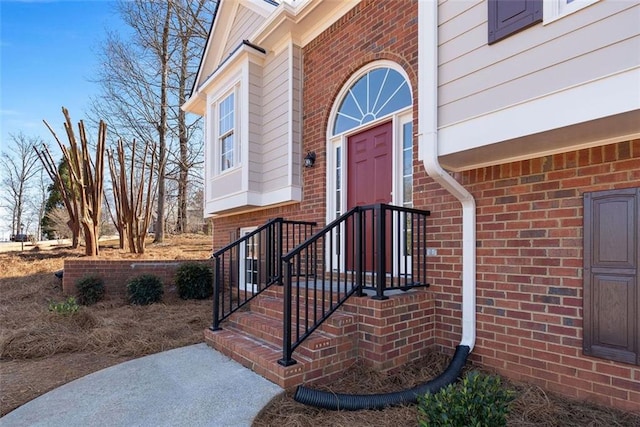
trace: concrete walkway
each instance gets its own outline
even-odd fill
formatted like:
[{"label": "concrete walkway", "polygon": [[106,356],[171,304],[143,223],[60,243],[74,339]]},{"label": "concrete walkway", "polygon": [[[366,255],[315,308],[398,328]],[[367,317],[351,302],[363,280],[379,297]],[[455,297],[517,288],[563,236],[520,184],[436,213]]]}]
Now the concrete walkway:
[{"label": "concrete walkway", "polygon": [[77,426],[207,426],[225,427],[249,426],[260,410],[283,389],[204,344],[198,344],[156,354],[133,360],[96,372],[64,385],[25,404],[0,419],[0,427],[26,426],[68,427]]}]

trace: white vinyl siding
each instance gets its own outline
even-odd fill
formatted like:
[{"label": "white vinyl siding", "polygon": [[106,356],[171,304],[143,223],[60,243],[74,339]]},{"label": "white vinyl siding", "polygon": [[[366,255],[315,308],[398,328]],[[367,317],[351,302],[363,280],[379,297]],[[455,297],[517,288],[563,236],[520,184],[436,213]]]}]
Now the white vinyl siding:
[{"label": "white vinyl siding", "polygon": [[[623,70],[638,64],[638,55],[625,55],[624,52],[640,52],[640,6],[631,2],[603,1],[547,26],[540,25],[526,29],[516,35],[490,46],[486,44],[487,3],[455,2],[450,1],[441,4],[440,47],[439,54],[440,58],[439,125],[443,127],[481,114],[499,109],[568,87]],[[469,8],[462,10],[463,4]]]},{"label": "white vinyl siding", "polygon": [[290,104],[289,77],[288,61],[289,49],[286,49],[272,58],[264,67],[263,126],[263,146],[262,171],[263,191],[272,191],[288,185],[288,163],[289,159],[288,152],[289,128],[290,124],[288,120]]},{"label": "white vinyl siding", "polygon": [[248,68],[249,78],[248,109],[248,132],[249,130],[248,153],[248,190],[254,192],[262,192],[262,149],[261,145],[263,120],[262,115],[263,110],[262,101],[262,67],[254,62],[250,62]]},{"label": "white vinyl siding", "polygon": [[231,30],[226,41],[224,52],[222,56],[223,61],[241,44],[243,40],[264,22],[265,18],[259,14],[250,10],[242,5],[239,5]]},{"label": "white vinyl siding", "polygon": [[446,168],[458,171],[536,157],[608,143],[637,138],[640,133],[637,125],[631,125],[640,112],[640,2],[600,0],[545,25],[538,23],[488,46],[488,0],[470,1],[440,1],[438,13],[438,128],[440,161]]},{"label": "white vinyl siding", "polygon": [[291,163],[289,166],[291,175],[291,185],[297,186],[301,185],[301,166],[302,152],[301,148],[302,136],[302,121],[303,109],[302,102],[303,84],[302,49],[297,46],[293,46],[292,59],[293,70],[292,77],[293,98],[291,132],[292,132]]},{"label": "white vinyl siding", "polygon": [[[208,181],[207,215],[222,213],[231,209],[247,208],[299,201],[301,197],[300,178],[302,93],[301,58],[301,49],[290,43],[277,53],[259,54],[251,47],[245,46],[246,58],[239,57],[230,67],[236,67],[221,71],[221,87],[217,89],[223,94],[223,81],[232,77],[240,79],[236,95],[236,119],[239,133],[237,145],[240,161],[236,170],[226,171]],[[210,113],[207,122],[208,128],[211,120],[219,120]],[[234,179],[228,180],[220,177],[231,173]],[[216,93],[215,82],[212,86],[212,93]]]},{"label": "white vinyl siding", "polygon": [[208,188],[210,191],[210,199],[216,199],[231,194],[239,192],[242,190],[242,173],[241,169],[236,169],[220,176],[216,177],[214,185],[209,185]]},{"label": "white vinyl siding", "polygon": [[[440,125],[442,126],[505,107],[626,69],[638,63],[638,59],[623,52],[640,52],[639,21],[640,13],[620,13],[600,19],[575,29],[567,24],[571,18],[597,10],[595,5],[563,20],[556,21],[553,26],[540,26],[529,28],[518,34],[517,40],[513,37],[491,46],[469,46],[472,50],[440,65]],[[441,49],[443,61],[447,58],[447,43],[443,41]],[[483,5],[469,9],[467,13],[476,16]],[[464,15],[461,15],[450,24],[457,25]],[[441,32],[446,32],[444,24]]]}]

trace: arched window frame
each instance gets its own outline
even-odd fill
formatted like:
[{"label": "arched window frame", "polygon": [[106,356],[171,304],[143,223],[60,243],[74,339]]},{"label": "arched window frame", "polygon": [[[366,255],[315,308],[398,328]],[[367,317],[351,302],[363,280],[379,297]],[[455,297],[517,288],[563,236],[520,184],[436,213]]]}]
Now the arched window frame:
[{"label": "arched window frame", "polygon": [[[326,218],[327,224],[346,211],[347,196],[345,191],[348,173],[346,167],[348,160],[346,156],[346,142],[350,136],[390,120],[393,122],[393,186],[392,205],[411,206],[406,202],[412,203],[412,197],[406,197],[403,193],[403,143],[403,133],[409,131],[411,140],[415,131],[413,127],[413,92],[410,79],[402,67],[396,63],[388,60],[383,60],[370,63],[355,72],[344,84],[333,104],[328,118],[326,140],[327,165],[326,176]],[[408,106],[376,119],[338,134],[333,134],[335,119],[342,101],[354,84],[361,78],[369,72],[381,68],[389,68],[395,70],[406,80],[411,96],[411,101]]]}]

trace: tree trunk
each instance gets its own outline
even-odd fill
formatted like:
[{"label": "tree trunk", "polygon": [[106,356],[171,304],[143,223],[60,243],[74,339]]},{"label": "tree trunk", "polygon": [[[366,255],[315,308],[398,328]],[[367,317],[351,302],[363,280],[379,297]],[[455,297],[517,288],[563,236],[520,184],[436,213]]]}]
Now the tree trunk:
[{"label": "tree trunk", "polygon": [[[187,232],[188,217],[187,200],[189,167],[188,150],[188,137],[185,111],[180,108],[178,112],[179,161],[178,194],[178,211],[176,229],[178,233],[183,233]],[[181,52],[179,82],[179,104],[182,105],[186,102],[186,86],[188,75],[188,66],[189,62],[188,51],[188,47],[191,29],[187,29],[187,33],[181,37]]]},{"label": "tree trunk", "polygon": [[165,221],[165,179],[166,153],[167,120],[168,108],[168,90],[169,52],[169,31],[172,9],[172,0],[167,0],[166,11],[162,37],[161,71],[162,77],[161,76],[160,123],[158,129],[159,134],[158,173],[158,184],[157,213],[154,243],[160,243],[164,241]]}]

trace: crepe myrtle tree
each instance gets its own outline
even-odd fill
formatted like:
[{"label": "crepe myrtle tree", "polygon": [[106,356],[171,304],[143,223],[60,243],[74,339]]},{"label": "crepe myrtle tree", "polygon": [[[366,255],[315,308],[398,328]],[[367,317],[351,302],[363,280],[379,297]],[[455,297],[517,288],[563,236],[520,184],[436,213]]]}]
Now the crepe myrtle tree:
[{"label": "crepe myrtle tree", "polygon": [[99,255],[98,237],[100,228],[103,197],[104,167],[104,157],[107,129],[106,123],[100,121],[98,128],[98,137],[93,160],[89,151],[89,145],[83,121],[78,122],[78,128],[80,143],[79,145],[68,110],[62,106],[62,111],[65,118],[64,126],[69,143],[69,148],[62,143],[55,132],[45,120],[45,124],[52,134],[62,151],[64,160],[67,164],[69,173],[69,180],[63,180],[48,148],[44,146],[40,149],[35,149],[48,174],[60,192],[65,206],[69,215],[69,227],[72,231],[74,244],[77,247],[80,228],[83,232],[85,243],[85,254],[89,256],[95,256]]}]

